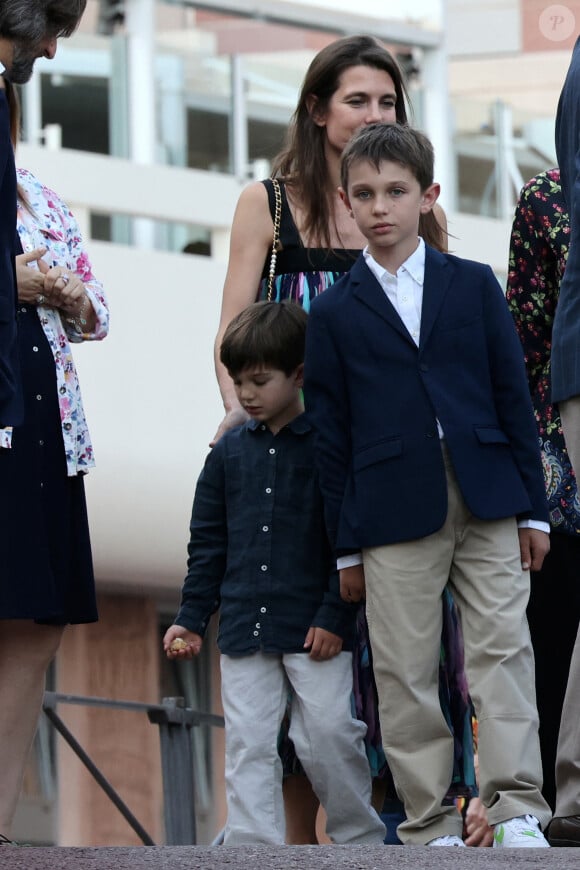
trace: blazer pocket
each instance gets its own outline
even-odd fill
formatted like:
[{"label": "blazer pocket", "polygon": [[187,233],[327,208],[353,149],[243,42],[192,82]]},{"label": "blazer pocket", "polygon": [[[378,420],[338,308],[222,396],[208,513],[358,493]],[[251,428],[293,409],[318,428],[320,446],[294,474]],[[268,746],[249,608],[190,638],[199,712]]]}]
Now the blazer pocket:
[{"label": "blazer pocket", "polygon": [[401,455],[403,451],[403,442],[402,438],[395,438],[383,441],[368,447],[364,448],[357,452],[353,458],[353,470],[356,472],[370,466],[395,457]]},{"label": "blazer pocket", "polygon": [[462,319],[458,319],[445,321],[439,321],[437,329],[440,333],[444,332],[446,333],[469,328],[476,324],[482,320],[481,316],[477,315],[468,315]]},{"label": "blazer pocket", "polygon": [[482,444],[509,444],[510,443],[508,438],[502,430],[497,427],[474,426],[474,430],[478,439]]}]

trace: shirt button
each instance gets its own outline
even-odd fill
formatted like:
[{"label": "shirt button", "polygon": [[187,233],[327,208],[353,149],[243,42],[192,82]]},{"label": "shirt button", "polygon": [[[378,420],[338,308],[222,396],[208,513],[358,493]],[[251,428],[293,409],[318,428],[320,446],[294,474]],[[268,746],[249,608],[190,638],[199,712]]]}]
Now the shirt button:
[{"label": "shirt button", "polygon": [[269,454],[273,455],[274,453],[275,455],[276,451],[274,448],[270,448],[269,450]]},{"label": "shirt button", "polygon": [[260,429],[263,431],[265,431],[266,427],[265,424],[261,424]]},{"label": "shirt button", "polygon": [[259,635],[259,631],[255,630],[253,633],[254,637],[258,637]]},{"label": "shirt button", "polygon": [[262,527],[262,531],[264,532],[268,532],[269,530],[269,526],[265,525]]},{"label": "shirt button", "polygon": [[39,445],[42,446],[44,446],[44,440],[42,439],[39,440]]},{"label": "shirt button", "polygon": [[72,424],[69,422],[67,422],[63,424],[63,428],[67,431],[70,431],[72,427]]},{"label": "shirt button", "polygon": [[261,568],[262,572],[266,572],[268,570],[268,566],[266,565],[261,565]]},{"label": "shirt button", "polygon": [[32,352],[38,352],[38,348],[37,346],[33,346],[32,350],[34,351]]},{"label": "shirt button", "polygon": [[261,607],[260,610],[261,613],[265,613],[267,612],[267,608],[265,607]]},{"label": "shirt button", "polygon": [[27,313],[27,309],[24,307],[22,308],[21,309],[21,313]]},{"label": "shirt button", "polygon": [[261,626],[261,625],[259,622],[255,624],[255,626],[258,630]]},{"label": "shirt button", "polygon": [[267,494],[271,494],[272,490],[270,487],[267,487],[265,490],[265,491]]},{"label": "shirt button", "polygon": [[42,395],[37,393],[36,398],[38,401],[42,400]]},{"label": "shirt button", "polygon": [[66,394],[66,388],[63,384],[59,389],[59,393],[62,395]]}]

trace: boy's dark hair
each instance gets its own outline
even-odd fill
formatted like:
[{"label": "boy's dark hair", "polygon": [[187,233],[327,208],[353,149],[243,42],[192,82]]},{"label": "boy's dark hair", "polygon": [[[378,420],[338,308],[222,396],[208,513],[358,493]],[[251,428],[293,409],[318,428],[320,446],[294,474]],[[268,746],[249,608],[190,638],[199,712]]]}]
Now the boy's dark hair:
[{"label": "boy's dark hair", "polygon": [[48,36],[70,36],[75,30],[85,9],[86,0],[3,0],[0,4],[0,36],[25,44],[34,45]]},{"label": "boy's dark hair", "polygon": [[232,377],[250,367],[260,365],[266,365],[282,371],[288,376],[304,361],[307,314],[298,304],[289,301],[277,302],[256,302],[249,306],[233,319],[225,331],[220,349],[220,359]]},{"label": "boy's dark hair", "polygon": [[423,133],[406,125],[377,123],[362,128],[351,138],[342,155],[341,164],[341,186],[347,193],[350,168],[356,163],[363,161],[370,162],[378,171],[381,161],[391,161],[396,162],[409,169],[420,184],[421,190],[425,190],[433,183],[434,165],[434,151],[431,142]]}]

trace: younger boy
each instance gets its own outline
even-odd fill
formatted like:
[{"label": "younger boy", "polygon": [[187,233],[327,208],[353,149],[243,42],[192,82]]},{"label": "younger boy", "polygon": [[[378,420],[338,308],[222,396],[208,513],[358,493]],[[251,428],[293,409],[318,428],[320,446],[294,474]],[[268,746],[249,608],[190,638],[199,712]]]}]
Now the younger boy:
[{"label": "younger boy", "polygon": [[453,743],[438,700],[437,666],[441,631],[441,594],[448,581],[461,614],[469,688],[479,719],[480,791],[495,833],[494,846],[548,846],[539,828],[549,823],[550,810],[540,794],[541,772],[534,693],[533,660],[525,614],[529,591],[529,569],[538,570],[548,549],[548,517],[535,427],[520,345],[500,287],[488,267],[429,249],[418,236],[419,217],[433,207],[440,189],[433,181],[433,150],[420,132],[395,125],[370,125],[355,135],[342,156],[341,197],[369,244],[348,274],[313,302],[308,326],[305,381],[306,408],[317,432],[317,458],[329,532],[339,558],[342,595],[357,602],[365,593],[385,752],[408,816],[397,832],[405,843],[461,846],[461,817],[441,802],[452,777]]},{"label": "younger boy", "polygon": [[[218,643],[221,653],[222,694],[226,733],[226,788],[228,812],[224,844],[284,844],[285,834],[281,763],[276,744],[291,687],[290,736],[310,782],[327,813],[327,833],[335,843],[383,844],[384,826],[370,805],[371,779],[363,743],[365,727],[351,715],[352,666],[350,648],[354,616],[353,606],[341,601],[337,574],[324,527],[322,504],[314,464],[314,434],[304,415],[301,392],[307,314],[296,304],[263,302],[252,305],[232,321],[224,336],[219,356],[233,379],[239,401],[250,416],[248,423],[225,434],[210,453],[197,485],[190,528],[188,572],[176,621],[163,638],[168,657],[189,657],[199,653],[210,615],[221,607]],[[177,637],[188,645],[179,653],[171,649]]]}]

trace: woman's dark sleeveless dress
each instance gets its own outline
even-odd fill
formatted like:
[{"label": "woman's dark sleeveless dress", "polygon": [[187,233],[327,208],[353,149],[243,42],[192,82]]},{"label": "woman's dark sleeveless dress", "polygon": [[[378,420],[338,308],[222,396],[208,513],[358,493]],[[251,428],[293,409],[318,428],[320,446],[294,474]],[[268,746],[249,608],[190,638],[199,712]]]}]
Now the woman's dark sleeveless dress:
[{"label": "woman's dark sleeveless dress", "polygon": [[[450,594],[446,592],[443,598],[443,628],[440,667],[440,695],[442,707],[455,741],[455,756],[453,776],[449,796],[461,795],[468,797],[476,792],[472,723],[472,708],[468,693],[463,667],[463,647],[458,615]],[[284,184],[280,182],[282,201],[280,240],[282,250],[278,251],[272,297],[273,301],[292,300],[308,311],[312,300],[347,272],[360,254],[359,250],[332,250],[316,248],[304,248],[287,201]],[[356,717],[367,724],[366,748],[372,777],[388,779],[387,797],[396,797],[394,786],[382,746],[378,712],[377,692],[372,670],[372,657],[365,614],[363,604],[358,613],[355,646],[353,650],[353,710]],[[287,727],[283,727],[280,749],[285,775],[302,771],[287,733]],[[265,262],[257,300],[266,300],[268,292],[267,282],[270,260],[269,256]],[[272,182],[268,180],[263,182],[267,190],[272,216],[276,207]]]}]

